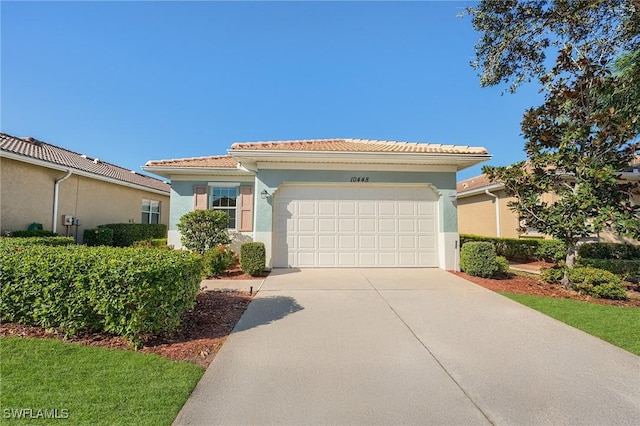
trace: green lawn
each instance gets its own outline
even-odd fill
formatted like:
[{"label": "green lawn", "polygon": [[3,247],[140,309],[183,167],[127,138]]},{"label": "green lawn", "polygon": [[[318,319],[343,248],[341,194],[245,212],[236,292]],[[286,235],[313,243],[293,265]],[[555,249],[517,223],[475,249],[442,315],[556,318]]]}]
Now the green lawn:
[{"label": "green lawn", "polygon": [[56,414],[60,417],[68,416],[67,420],[23,418],[20,423],[113,425],[122,424],[151,425],[170,425],[202,375],[204,371],[196,365],[168,360],[159,356],[134,352],[82,346],[75,344],[63,343],[53,339],[12,338],[0,338],[0,397],[1,423],[12,422],[8,417],[17,411],[30,417]]},{"label": "green lawn", "polygon": [[504,292],[499,292],[503,295],[563,322],[635,354],[640,356],[640,308],[632,308],[589,303],[581,301],[540,296],[516,294]]}]

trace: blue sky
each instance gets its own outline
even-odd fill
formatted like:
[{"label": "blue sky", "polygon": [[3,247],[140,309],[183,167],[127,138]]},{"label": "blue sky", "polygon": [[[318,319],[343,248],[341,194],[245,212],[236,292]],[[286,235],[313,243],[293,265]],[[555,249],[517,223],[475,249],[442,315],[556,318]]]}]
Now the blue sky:
[{"label": "blue sky", "polygon": [[[535,86],[523,87],[514,95],[503,93],[507,87],[480,88],[478,73],[469,66],[477,36],[468,19],[455,16],[473,2],[92,2],[1,2],[0,129],[15,136],[29,136],[138,171],[149,160],[225,154],[232,143],[271,140],[337,138],[357,138],[483,146],[493,155],[490,165],[507,165],[525,158],[519,124],[525,110],[543,101]],[[481,173],[479,166],[459,172],[458,180]]]}]

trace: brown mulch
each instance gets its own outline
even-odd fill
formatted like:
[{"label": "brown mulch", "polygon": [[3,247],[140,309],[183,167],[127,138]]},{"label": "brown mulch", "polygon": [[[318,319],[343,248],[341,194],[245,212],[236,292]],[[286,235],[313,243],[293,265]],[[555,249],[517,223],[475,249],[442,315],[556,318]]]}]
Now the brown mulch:
[{"label": "brown mulch", "polygon": [[510,273],[503,277],[499,278],[483,278],[471,276],[462,272],[452,272],[452,273],[468,280],[493,291],[536,295],[559,298],[571,299],[584,301],[592,303],[631,307],[640,307],[640,288],[628,282],[628,300],[617,300],[599,299],[584,295],[572,290],[566,289],[560,285],[550,284],[536,277],[520,275]]}]

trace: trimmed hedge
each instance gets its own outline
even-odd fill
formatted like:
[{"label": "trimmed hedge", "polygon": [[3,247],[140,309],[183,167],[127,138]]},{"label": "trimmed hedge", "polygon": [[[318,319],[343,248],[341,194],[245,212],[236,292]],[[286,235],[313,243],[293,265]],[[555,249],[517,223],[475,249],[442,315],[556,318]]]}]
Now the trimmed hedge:
[{"label": "trimmed hedge", "polygon": [[264,243],[260,242],[250,242],[241,244],[240,265],[243,272],[252,276],[259,275],[266,267],[266,252]]},{"label": "trimmed hedge", "polygon": [[83,235],[83,239],[84,243],[88,246],[111,246],[113,242],[113,230],[109,228],[103,228],[98,228],[88,229],[84,230]]},{"label": "trimmed hedge", "polygon": [[579,265],[591,267],[606,270],[619,276],[626,280],[626,279],[637,280],[640,278],[640,259],[630,260],[608,259],[601,259],[579,258],[578,261]]},{"label": "trimmed hedge", "polygon": [[26,230],[14,231],[6,232],[6,236],[9,237],[25,238],[28,237],[51,237],[58,236],[58,234],[51,231],[40,229],[33,229],[31,230]]},{"label": "trimmed hedge", "polygon": [[167,234],[167,227],[163,224],[148,224],[126,223],[121,223],[119,224],[113,224],[99,225],[98,228],[110,228],[113,232],[113,246],[118,247],[129,247],[134,245],[137,241],[166,238]]},{"label": "trimmed hedge", "polygon": [[564,243],[558,240],[542,240],[526,239],[506,238],[488,237],[465,234],[461,234],[460,237],[461,246],[468,242],[476,241],[486,242],[490,242],[494,245],[497,255],[506,257],[508,259],[528,261],[540,261],[555,262],[566,259],[566,247]]},{"label": "trimmed hedge", "polygon": [[580,245],[578,252],[578,256],[582,258],[597,259],[640,260],[640,245],[623,244],[615,243],[588,243]]},{"label": "trimmed hedge", "polygon": [[6,248],[18,248],[38,245],[51,246],[59,246],[74,245],[76,241],[71,237],[61,237],[57,236],[55,237],[29,237],[5,238],[7,237],[0,238],[0,250]]},{"label": "trimmed hedge", "polygon": [[74,334],[80,331],[102,331],[126,337],[137,347],[144,335],[176,330],[183,312],[193,307],[200,286],[202,265],[201,256],[183,252],[146,249],[74,246],[60,247],[24,246],[0,249],[0,320],[44,327],[58,327],[67,334]]},{"label": "trimmed hedge", "polygon": [[460,266],[463,271],[472,276],[485,277],[491,277],[501,272],[504,272],[505,264],[508,266],[508,262],[503,258],[497,261],[496,251],[492,243],[488,242],[468,242],[463,245],[461,251]]}]

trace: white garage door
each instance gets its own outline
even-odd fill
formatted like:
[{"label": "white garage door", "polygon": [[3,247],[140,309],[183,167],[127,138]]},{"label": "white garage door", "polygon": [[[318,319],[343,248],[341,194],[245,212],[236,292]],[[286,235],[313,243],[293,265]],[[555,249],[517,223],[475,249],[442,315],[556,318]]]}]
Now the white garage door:
[{"label": "white garage door", "polygon": [[280,267],[437,267],[437,195],[427,186],[406,186],[402,187],[380,186],[303,186],[285,185],[277,191],[275,201],[276,232],[274,244],[274,266]]}]

